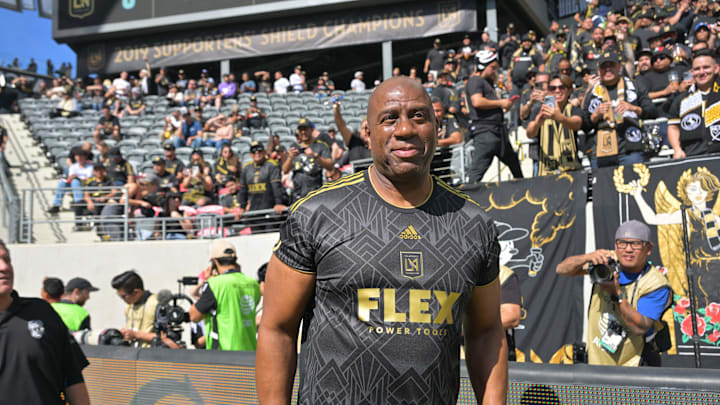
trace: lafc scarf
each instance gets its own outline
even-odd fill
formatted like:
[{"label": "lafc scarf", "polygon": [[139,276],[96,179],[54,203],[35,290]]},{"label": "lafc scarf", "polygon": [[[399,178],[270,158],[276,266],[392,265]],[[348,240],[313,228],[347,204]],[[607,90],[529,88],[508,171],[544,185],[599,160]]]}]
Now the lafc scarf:
[{"label": "lafc scarf", "polygon": [[[577,156],[577,147],[575,141],[574,132],[565,127],[561,124],[551,119],[546,119],[541,128],[540,127],[539,175],[547,175],[562,172],[576,170],[580,169],[580,163]],[[567,103],[563,109],[562,114],[567,117],[571,116],[571,103]]]}]

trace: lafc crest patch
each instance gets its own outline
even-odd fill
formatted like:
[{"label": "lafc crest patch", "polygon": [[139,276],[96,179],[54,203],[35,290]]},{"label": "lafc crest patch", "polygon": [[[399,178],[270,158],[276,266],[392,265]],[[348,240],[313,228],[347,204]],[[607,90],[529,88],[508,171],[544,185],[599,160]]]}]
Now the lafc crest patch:
[{"label": "lafc crest patch", "polygon": [[78,19],[82,19],[87,17],[93,14],[94,10],[95,0],[69,0],[69,7],[68,12],[70,16]]},{"label": "lafc crest patch", "polygon": [[401,272],[402,276],[406,278],[415,279],[419,278],[423,276],[423,261],[422,252],[400,252]]}]

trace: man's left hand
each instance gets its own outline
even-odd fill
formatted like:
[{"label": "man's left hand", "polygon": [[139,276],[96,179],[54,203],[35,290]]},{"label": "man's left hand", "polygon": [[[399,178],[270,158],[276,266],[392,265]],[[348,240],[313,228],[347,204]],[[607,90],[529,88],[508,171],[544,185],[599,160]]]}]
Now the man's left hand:
[{"label": "man's left hand", "polygon": [[598,287],[603,290],[608,294],[613,295],[620,295],[621,292],[618,279],[618,275],[615,271],[613,274],[613,279],[610,281],[598,284]]}]

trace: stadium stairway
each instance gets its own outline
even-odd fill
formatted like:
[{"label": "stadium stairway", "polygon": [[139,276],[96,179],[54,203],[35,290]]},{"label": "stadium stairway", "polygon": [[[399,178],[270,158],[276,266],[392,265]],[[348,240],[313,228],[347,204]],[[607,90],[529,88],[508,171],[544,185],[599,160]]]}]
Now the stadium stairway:
[{"label": "stadium stairway", "polygon": [[[11,173],[18,191],[22,196],[22,190],[42,188],[55,189],[57,185],[58,179],[56,171],[51,167],[50,162],[42,150],[33,139],[29,130],[21,120],[19,114],[0,115],[0,122],[8,130],[9,138],[6,150],[7,161],[11,166]],[[38,223],[33,225],[32,242],[41,244],[64,243],[86,243],[100,240],[94,232],[73,232],[74,213],[69,208],[71,197],[66,195],[61,212],[56,216],[45,213],[52,203],[54,192],[50,190],[33,193],[33,221],[59,220],[68,222]],[[26,216],[28,213],[29,202],[25,202],[25,208]]]}]

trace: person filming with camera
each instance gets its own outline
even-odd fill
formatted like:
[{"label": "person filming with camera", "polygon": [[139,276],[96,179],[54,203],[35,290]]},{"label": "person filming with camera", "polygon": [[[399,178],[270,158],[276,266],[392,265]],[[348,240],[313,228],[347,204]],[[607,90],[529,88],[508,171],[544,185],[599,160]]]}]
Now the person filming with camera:
[{"label": "person filming with camera", "polygon": [[211,350],[235,350],[252,351],[256,350],[256,334],[255,313],[257,304],[260,299],[260,292],[258,282],[254,279],[243,274],[237,260],[237,255],[235,247],[229,240],[220,239],[213,242],[211,249],[211,265],[217,275],[208,279],[204,289],[198,301],[190,309],[189,313],[191,322],[198,322],[204,319],[206,349]]},{"label": "person filming with camera", "polygon": [[650,231],[647,225],[637,220],[631,220],[622,224],[616,231],[613,251],[601,249],[590,253],[565,258],[556,268],[557,273],[564,276],[574,276],[589,275],[594,283],[590,300],[587,343],[588,363],[592,365],[637,366],[660,366],[660,352],[669,349],[669,337],[667,326],[659,319],[672,302],[672,292],[667,279],[657,268],[648,262],[648,257],[653,246],[650,240]]}]

